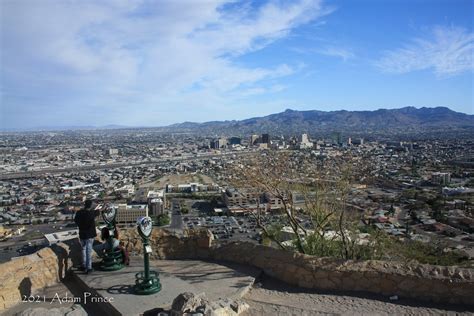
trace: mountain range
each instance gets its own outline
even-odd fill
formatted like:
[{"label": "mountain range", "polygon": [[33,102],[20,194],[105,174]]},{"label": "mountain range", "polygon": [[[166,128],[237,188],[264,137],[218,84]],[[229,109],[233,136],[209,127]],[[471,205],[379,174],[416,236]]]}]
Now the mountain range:
[{"label": "mountain range", "polygon": [[254,133],[267,133],[278,134],[318,133],[323,134],[337,132],[350,132],[356,134],[384,134],[391,133],[402,134],[444,132],[459,131],[463,132],[474,133],[474,115],[470,115],[453,111],[446,107],[426,108],[405,107],[398,109],[381,109],[373,111],[323,111],[317,110],[299,111],[288,109],[283,112],[269,115],[241,120],[223,121],[214,121],[202,123],[184,122],[163,128],[168,131],[197,132],[210,135],[246,135]]},{"label": "mountain range", "polygon": [[145,128],[154,129],[160,132],[181,133],[195,133],[208,136],[247,136],[251,134],[257,134],[268,133],[274,135],[296,135],[302,133],[317,134],[323,136],[338,132],[353,136],[382,135],[400,135],[429,136],[474,137],[474,116],[463,113],[453,111],[446,107],[423,108],[405,107],[398,109],[380,109],[373,111],[349,111],[345,110],[333,111],[310,110],[302,111],[288,109],[283,112],[260,117],[238,120],[213,121],[201,123],[191,122],[180,123],[162,127],[134,127],[119,125],[95,126],[67,126],[34,128],[25,130],[47,131],[86,130],[111,130]]}]

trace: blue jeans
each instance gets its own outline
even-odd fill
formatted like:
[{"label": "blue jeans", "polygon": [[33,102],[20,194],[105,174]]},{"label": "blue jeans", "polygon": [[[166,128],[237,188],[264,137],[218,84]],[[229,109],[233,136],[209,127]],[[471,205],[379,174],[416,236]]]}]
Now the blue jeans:
[{"label": "blue jeans", "polygon": [[82,264],[85,269],[92,269],[92,247],[94,239],[95,238],[92,238],[88,239],[80,239],[81,244],[82,248]]}]

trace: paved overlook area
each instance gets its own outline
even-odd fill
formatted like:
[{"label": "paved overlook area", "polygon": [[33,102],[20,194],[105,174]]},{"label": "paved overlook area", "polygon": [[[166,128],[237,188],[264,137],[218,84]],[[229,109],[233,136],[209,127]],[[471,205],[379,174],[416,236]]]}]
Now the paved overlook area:
[{"label": "paved overlook area", "polygon": [[[163,287],[161,292],[147,296],[133,295],[131,287],[134,283],[134,274],[142,269],[142,260],[135,257],[130,266],[119,271],[111,272],[96,271],[89,275],[73,270],[73,275],[56,285],[44,289],[38,294],[47,298],[46,302],[38,303],[21,303],[6,311],[3,315],[106,315],[156,315],[160,312],[169,311],[174,298],[184,292],[205,293],[208,299],[215,300],[223,298],[241,299],[251,307],[240,315],[246,316],[261,315],[466,315],[474,315],[473,310],[468,307],[427,303],[403,299],[390,301],[389,297],[364,294],[355,296],[354,293],[316,291],[292,286],[264,275],[257,268],[234,264],[210,262],[195,260],[152,260],[151,268],[160,272],[160,279]],[[78,304],[71,302],[59,303],[53,299],[57,292],[60,297],[83,297],[86,292],[91,292],[93,297],[114,298],[112,303],[93,303],[89,302]]]}]

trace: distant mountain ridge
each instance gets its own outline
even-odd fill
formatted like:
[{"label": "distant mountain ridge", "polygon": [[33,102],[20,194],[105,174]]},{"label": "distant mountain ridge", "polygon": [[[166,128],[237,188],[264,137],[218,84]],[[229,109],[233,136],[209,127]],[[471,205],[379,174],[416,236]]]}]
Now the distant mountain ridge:
[{"label": "distant mountain ridge", "polygon": [[21,128],[23,127],[15,128],[0,128],[0,132],[52,132],[77,131],[86,130],[84,131],[93,130],[103,130],[124,129],[129,128],[128,126],[112,124],[108,125],[98,126],[89,125],[73,126],[47,126],[27,127]]},{"label": "distant mountain ridge", "polygon": [[291,134],[306,132],[311,133],[343,132],[364,133],[383,133],[387,132],[408,133],[442,130],[474,130],[474,115],[470,115],[453,111],[446,107],[426,108],[405,107],[398,109],[381,109],[373,111],[349,111],[345,110],[333,111],[326,111],[314,110],[300,111],[288,109],[283,112],[261,117],[256,117],[242,120],[222,121],[216,121],[201,123],[187,122],[171,125],[165,128],[170,131],[197,131],[207,134],[221,134],[225,135],[258,133]]},{"label": "distant mountain ridge", "polygon": [[7,132],[25,131],[112,130],[132,130],[142,128],[155,130],[159,132],[172,133],[197,133],[208,136],[247,136],[251,134],[269,133],[273,135],[296,135],[302,133],[308,133],[312,135],[328,135],[335,132],[340,132],[350,136],[385,135],[427,135],[436,136],[444,134],[453,137],[466,136],[474,139],[474,116],[463,113],[453,111],[446,107],[421,108],[409,107],[395,109],[380,109],[372,111],[350,111],[344,110],[332,111],[310,110],[301,111],[288,109],[283,112],[260,117],[238,120],[212,121],[202,123],[190,122],[184,122],[162,127],[153,127],[149,126],[137,127],[119,125],[95,126],[65,126],[10,129],[2,129]]}]

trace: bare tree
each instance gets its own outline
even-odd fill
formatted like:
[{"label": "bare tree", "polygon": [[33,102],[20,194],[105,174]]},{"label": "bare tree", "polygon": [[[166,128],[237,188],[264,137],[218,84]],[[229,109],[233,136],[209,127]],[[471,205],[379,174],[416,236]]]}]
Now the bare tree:
[{"label": "bare tree", "polygon": [[[263,154],[251,160],[235,165],[232,173],[234,176],[231,182],[235,187],[254,189],[269,198],[273,199],[280,200],[282,204],[281,211],[285,216],[289,225],[296,236],[296,247],[299,252],[305,253],[303,237],[300,235],[307,235],[307,230],[298,222],[297,217],[298,211],[295,207],[293,201],[292,179],[297,175],[297,171],[287,153],[276,154],[273,152],[264,152]],[[257,201],[257,209],[254,211],[249,210],[247,206],[243,205],[241,207],[248,210],[249,214],[255,218],[258,227],[262,229],[265,235],[270,238],[281,248],[286,249],[282,242],[272,236],[268,228],[262,221],[262,213],[267,210],[262,210],[261,200]]]},{"label": "bare tree", "polygon": [[[349,236],[348,229],[353,226],[353,222],[349,223],[346,211],[347,205],[347,198],[350,186],[350,172],[339,167],[335,169],[340,173],[337,175],[316,169],[314,161],[304,156],[293,155],[288,152],[265,152],[260,155],[244,162],[236,163],[232,171],[233,177],[231,182],[234,186],[242,188],[251,188],[265,194],[269,197],[280,200],[282,204],[281,211],[285,218],[288,225],[294,233],[296,250],[302,253],[313,253],[314,251],[308,241],[314,240],[319,243],[318,247],[324,247],[338,239],[342,244],[340,256],[344,258],[351,257],[355,238]],[[256,210],[251,210],[245,205],[240,207],[248,210],[255,219],[258,227],[262,229],[263,233],[280,247],[286,249],[285,245],[276,237],[262,221],[262,209],[260,203]],[[302,225],[300,217],[310,219],[312,226],[310,231]],[[295,201],[295,194],[302,196],[303,203],[302,207],[297,207]],[[327,233],[330,229],[337,232],[328,238]]]}]

